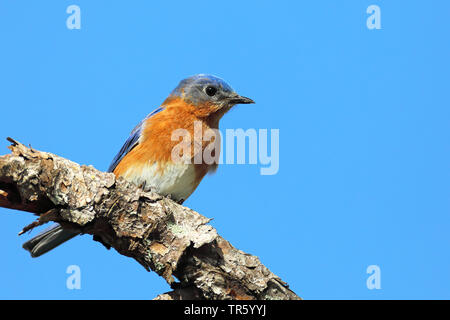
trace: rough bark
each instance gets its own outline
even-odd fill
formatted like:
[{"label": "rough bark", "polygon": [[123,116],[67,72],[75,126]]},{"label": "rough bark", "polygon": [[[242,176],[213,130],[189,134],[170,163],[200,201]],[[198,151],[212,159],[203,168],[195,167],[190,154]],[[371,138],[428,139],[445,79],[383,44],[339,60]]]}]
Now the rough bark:
[{"label": "rough bark", "polygon": [[83,233],[92,234],[95,240],[102,242],[106,247],[113,247],[121,254],[133,258],[148,270],[152,270],[164,278],[171,286],[173,291],[160,295],[155,299],[300,299],[282,280],[267,269],[257,257],[238,250],[217,234],[216,230],[208,224],[209,219],[190,209],[152,192],[145,192],[121,178],[117,179],[112,173],[101,172],[90,166],[82,166],[53,154],[34,150],[8,138],[12,144],[9,148],[13,153],[0,157],[0,207],[8,208],[31,212],[39,216],[37,220],[23,229],[22,233],[49,221],[59,222],[63,227],[78,230]]}]

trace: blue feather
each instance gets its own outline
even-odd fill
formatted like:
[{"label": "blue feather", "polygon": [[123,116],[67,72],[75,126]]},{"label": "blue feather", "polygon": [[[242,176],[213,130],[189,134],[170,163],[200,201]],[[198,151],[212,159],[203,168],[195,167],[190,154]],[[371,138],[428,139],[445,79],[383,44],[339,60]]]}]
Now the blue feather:
[{"label": "blue feather", "polygon": [[153,111],[144,118],[132,131],[130,135],[116,156],[115,156],[108,169],[107,172],[113,172],[122,159],[135,147],[138,145],[141,134],[142,129],[146,121],[147,120],[164,109],[163,107],[159,107]]}]

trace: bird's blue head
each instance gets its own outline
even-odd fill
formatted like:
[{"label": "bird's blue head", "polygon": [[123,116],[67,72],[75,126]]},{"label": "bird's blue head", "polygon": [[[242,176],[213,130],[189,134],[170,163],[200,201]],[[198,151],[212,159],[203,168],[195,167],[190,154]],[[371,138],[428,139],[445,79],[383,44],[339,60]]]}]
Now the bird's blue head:
[{"label": "bird's blue head", "polygon": [[176,88],[171,93],[170,97],[178,97],[190,104],[198,106],[200,105],[211,104],[223,107],[231,107],[236,104],[246,104],[255,103],[252,99],[239,95],[223,80],[215,76],[203,74],[197,74],[199,75],[192,76],[182,80]]}]

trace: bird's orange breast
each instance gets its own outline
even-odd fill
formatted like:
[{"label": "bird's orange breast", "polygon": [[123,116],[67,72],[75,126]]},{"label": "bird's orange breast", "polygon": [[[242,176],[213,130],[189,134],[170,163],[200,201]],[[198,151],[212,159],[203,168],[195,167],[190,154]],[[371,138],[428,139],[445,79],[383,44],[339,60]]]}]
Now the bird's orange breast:
[{"label": "bird's orange breast", "polygon": [[[202,137],[194,134],[194,130],[200,128],[203,133],[210,129],[217,129],[219,120],[221,116],[215,106],[205,106],[201,107],[189,105],[178,99],[164,102],[164,110],[156,114],[147,120],[144,126],[139,140],[139,144],[128,153],[115,168],[114,173],[118,176],[124,176],[135,180],[140,175],[144,175],[145,168],[149,166],[157,166],[158,169],[153,174],[159,174],[162,178],[169,171],[174,171],[172,153],[174,149],[180,142],[181,138],[175,139],[171,136],[176,130],[181,129],[190,134],[190,155],[184,155],[191,159],[191,163],[177,164],[176,170],[189,172],[187,166],[192,165],[196,174],[192,175],[186,175],[186,179],[193,179],[187,184],[192,184],[194,190],[208,171],[212,170],[217,166],[214,164],[210,165],[202,161],[201,163],[194,163],[195,150],[203,152],[204,149],[211,141],[203,141]],[[200,139],[194,139],[194,137],[200,137]]]}]

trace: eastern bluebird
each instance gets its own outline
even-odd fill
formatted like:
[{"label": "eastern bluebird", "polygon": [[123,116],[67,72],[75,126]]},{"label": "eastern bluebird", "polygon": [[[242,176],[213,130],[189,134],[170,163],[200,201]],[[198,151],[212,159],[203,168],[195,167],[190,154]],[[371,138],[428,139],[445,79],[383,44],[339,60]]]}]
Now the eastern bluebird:
[{"label": "eastern bluebird", "polygon": [[[218,129],[219,119],[236,104],[249,104],[255,102],[251,99],[237,94],[223,79],[210,75],[200,74],[182,80],[162,104],[139,123],[133,130],[123,146],[113,160],[108,171],[133,183],[145,190],[152,190],[162,195],[169,196],[180,204],[191,195],[205,175],[216,168],[216,163],[209,164],[204,161],[198,162],[193,160],[195,152],[188,154],[188,161],[174,161],[172,152],[179,142],[173,140],[172,133],[178,129],[182,129],[194,136],[195,123],[200,124],[203,132],[209,129]],[[54,225],[51,229],[40,234],[26,242],[23,247],[30,252],[32,257],[38,257],[77,235],[75,231],[64,229],[58,225]],[[194,144],[198,142],[191,139],[189,143],[195,150]],[[200,153],[207,145],[201,142]]]}]

